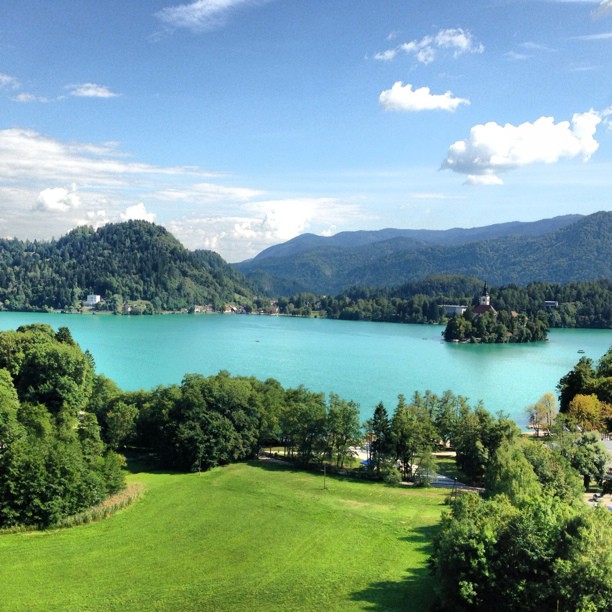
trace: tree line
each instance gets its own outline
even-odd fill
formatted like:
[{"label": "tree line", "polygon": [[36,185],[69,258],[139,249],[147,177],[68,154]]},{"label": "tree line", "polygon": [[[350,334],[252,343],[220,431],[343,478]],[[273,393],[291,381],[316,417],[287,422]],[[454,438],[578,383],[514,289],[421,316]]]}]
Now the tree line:
[{"label": "tree line", "polygon": [[[355,468],[355,448],[364,448],[368,459],[356,468],[359,475],[393,482],[402,479],[428,484],[437,470],[432,452],[451,446],[456,450],[457,464],[467,480],[478,485],[485,484],[487,463],[502,443],[520,434],[514,422],[502,415],[492,416],[482,405],[470,406],[465,398],[448,391],[439,396],[429,391],[414,394],[410,400],[401,395],[391,413],[381,402],[374,408],[372,417],[361,424],[359,406],[332,393],[328,397],[302,387],[284,388],[275,378],[261,381],[253,377],[235,377],[224,371],[210,377],[187,373],[180,384],[139,391],[123,391],[110,379],[94,371],[93,357],[79,348],[65,327],[56,332],[47,324],[35,324],[0,333],[0,372],[3,396],[0,442],[2,505],[0,526],[22,523],[45,525],[97,501],[122,485],[119,453],[132,446],[155,454],[160,466],[185,471],[198,471],[256,457],[262,447],[284,447],[286,456],[304,467],[326,461],[338,469]],[[603,479],[603,466],[590,447],[592,433],[574,428],[572,445],[585,447],[584,452],[566,457],[586,482]],[[607,354],[593,371],[607,374],[610,358]]]},{"label": "tree line", "polygon": [[[334,297],[301,292],[289,297],[279,298],[277,303],[281,313],[298,316],[323,316],[334,319],[375,321],[382,322],[446,324],[449,317],[441,306],[445,303],[476,307],[483,282],[471,276],[431,276],[423,281],[409,283],[393,288],[357,287],[343,292]],[[595,281],[575,281],[564,283],[533,282],[525,286],[511,285],[490,288],[491,303],[497,311],[516,312],[533,321],[542,321],[548,328],[612,328],[612,281],[604,279]]]}]

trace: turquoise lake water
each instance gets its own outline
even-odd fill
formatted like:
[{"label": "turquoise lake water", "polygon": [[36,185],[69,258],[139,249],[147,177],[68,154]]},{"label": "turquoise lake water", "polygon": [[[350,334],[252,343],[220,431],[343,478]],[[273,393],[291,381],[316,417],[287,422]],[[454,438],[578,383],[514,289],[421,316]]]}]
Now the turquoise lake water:
[{"label": "turquoise lake water", "polygon": [[573,367],[580,357],[578,350],[597,361],[612,344],[612,330],[551,330],[548,342],[524,345],[460,345],[441,342],[441,326],[409,325],[241,315],[168,315],[133,317],[18,313],[0,313],[0,330],[13,329],[27,323],[46,322],[56,329],[62,326],[69,327],[75,340],[94,355],[97,371],[113,379],[122,389],[129,390],[179,383],[185,373],[214,374],[223,369],[234,375],[251,375],[261,379],[276,378],[286,387],[303,385],[314,391],[333,392],[360,405],[362,419],[369,418],[376,404],[382,400],[391,414],[401,392],[408,398],[416,391],[431,390],[439,394],[448,389],[469,398],[472,404],[481,399],[488,410],[506,412],[521,425],[525,425],[524,408],[547,392],[554,392],[559,379]]}]

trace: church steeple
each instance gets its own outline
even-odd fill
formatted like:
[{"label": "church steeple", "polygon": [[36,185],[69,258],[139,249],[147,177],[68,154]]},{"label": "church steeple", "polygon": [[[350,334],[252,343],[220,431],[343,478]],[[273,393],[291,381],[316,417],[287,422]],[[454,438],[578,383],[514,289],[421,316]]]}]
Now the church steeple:
[{"label": "church steeple", "polygon": [[490,306],[490,296],[488,292],[487,283],[485,280],[483,291],[480,298],[480,302],[479,302],[481,306]]}]

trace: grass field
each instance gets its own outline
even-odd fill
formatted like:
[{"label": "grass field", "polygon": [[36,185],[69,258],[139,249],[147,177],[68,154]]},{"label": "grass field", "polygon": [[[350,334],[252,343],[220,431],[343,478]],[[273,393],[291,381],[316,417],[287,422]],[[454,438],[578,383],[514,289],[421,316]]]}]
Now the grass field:
[{"label": "grass field", "polygon": [[444,491],[391,488],[380,484],[328,478],[323,490],[323,477],[266,462],[227,466],[204,474],[135,473],[128,478],[143,483],[147,493],[130,507],[101,522],[55,531],[0,535],[0,610],[252,610],[427,610],[432,599],[432,581],[426,571],[426,561],[443,506]]}]

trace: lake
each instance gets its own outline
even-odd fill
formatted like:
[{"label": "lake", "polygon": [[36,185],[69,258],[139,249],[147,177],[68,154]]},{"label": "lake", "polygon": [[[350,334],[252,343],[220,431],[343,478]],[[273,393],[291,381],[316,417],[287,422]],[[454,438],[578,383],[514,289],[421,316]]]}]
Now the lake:
[{"label": "lake", "polygon": [[312,391],[333,392],[360,405],[362,419],[369,418],[380,400],[392,414],[400,392],[409,399],[415,391],[431,390],[439,394],[448,389],[469,398],[471,404],[481,399],[488,410],[506,412],[524,428],[526,421],[524,409],[546,392],[554,392],[559,379],[573,367],[581,356],[578,351],[597,361],[612,344],[612,330],[551,330],[548,342],[520,345],[476,345],[450,344],[441,341],[442,326],[411,325],[243,315],[163,315],[134,317],[103,315],[75,315],[1,312],[0,329],[5,330],[35,322],[48,323],[55,329],[66,325],[79,345],[93,354],[97,371],[114,380],[122,389],[129,390],[179,383],[185,373],[214,374],[223,369],[233,374],[277,379],[287,388],[302,384]]}]

